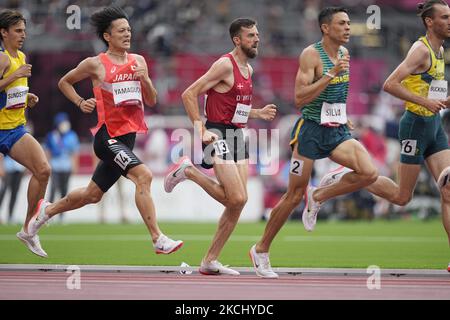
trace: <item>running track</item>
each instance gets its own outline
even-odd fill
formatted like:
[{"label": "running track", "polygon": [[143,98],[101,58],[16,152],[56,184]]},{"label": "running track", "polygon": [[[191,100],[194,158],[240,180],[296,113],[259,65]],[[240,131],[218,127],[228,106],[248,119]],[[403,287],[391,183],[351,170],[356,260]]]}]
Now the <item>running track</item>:
[{"label": "running track", "polygon": [[[178,267],[147,267],[81,266],[80,277],[80,289],[69,289],[67,283],[74,285],[74,281],[68,280],[73,274],[66,270],[68,266],[16,265],[0,265],[0,300],[19,299],[126,299],[173,300],[276,300],[333,299],[429,299],[450,300],[450,274],[442,270],[382,270],[381,274],[380,289],[368,290],[367,281],[370,275],[361,269],[278,269],[280,279],[260,279],[248,268],[236,268],[242,273],[239,277],[223,276],[204,276],[195,271],[191,274],[180,274]],[[187,268],[192,271],[197,268]]]}]

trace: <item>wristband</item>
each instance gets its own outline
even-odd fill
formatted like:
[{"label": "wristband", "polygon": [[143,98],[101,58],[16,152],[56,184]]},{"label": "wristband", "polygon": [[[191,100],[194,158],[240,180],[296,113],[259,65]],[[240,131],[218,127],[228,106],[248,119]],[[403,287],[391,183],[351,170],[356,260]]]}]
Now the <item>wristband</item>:
[{"label": "wristband", "polygon": [[332,79],[333,79],[336,77],[329,72],[327,72],[324,74]]},{"label": "wristband", "polygon": [[81,103],[86,100],[83,98],[81,98],[78,104],[78,108],[81,108]]}]

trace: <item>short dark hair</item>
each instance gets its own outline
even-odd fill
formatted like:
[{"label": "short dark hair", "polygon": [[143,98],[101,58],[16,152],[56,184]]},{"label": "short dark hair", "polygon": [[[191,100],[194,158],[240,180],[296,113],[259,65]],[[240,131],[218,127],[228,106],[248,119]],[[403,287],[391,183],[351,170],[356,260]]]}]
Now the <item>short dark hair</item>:
[{"label": "short dark hair", "polygon": [[322,24],[330,24],[332,20],[333,15],[340,12],[344,12],[344,13],[348,14],[348,10],[346,8],[342,7],[324,7],[319,14],[318,19],[319,27],[323,35],[323,32],[321,28]]},{"label": "short dark hair", "polygon": [[[1,11],[0,12],[0,29],[5,29],[7,30],[12,26],[21,21],[23,21],[26,25],[26,20],[22,14],[18,11],[9,9],[5,9]],[[3,39],[0,33],[0,40],[4,40]]]},{"label": "short dark hair", "polygon": [[239,18],[237,19],[233,20],[229,28],[229,30],[230,36],[234,44],[233,38],[237,36],[239,36],[242,27],[249,28],[253,27],[253,26],[257,25],[257,24],[256,20],[249,18]]},{"label": "short dark hair", "polygon": [[447,2],[443,0],[428,0],[426,1],[418,4],[417,7],[418,14],[422,19],[424,26],[427,27],[425,20],[427,17],[432,18],[434,17],[435,10],[434,5],[438,4],[448,6]]},{"label": "short dark hair", "polygon": [[104,39],[103,35],[105,32],[108,33],[111,31],[111,23],[118,19],[125,19],[129,21],[128,15],[119,7],[112,6],[114,7],[106,7],[101,10],[94,13],[91,17],[91,24],[95,27],[97,35],[108,47],[108,42]]}]

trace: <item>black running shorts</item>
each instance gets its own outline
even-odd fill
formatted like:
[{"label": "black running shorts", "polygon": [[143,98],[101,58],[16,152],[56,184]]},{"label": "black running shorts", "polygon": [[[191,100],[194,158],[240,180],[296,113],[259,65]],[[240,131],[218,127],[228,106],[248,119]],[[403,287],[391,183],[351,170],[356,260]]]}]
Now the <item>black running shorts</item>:
[{"label": "black running shorts", "polygon": [[238,160],[249,159],[249,150],[248,141],[245,136],[243,130],[232,125],[214,123],[207,121],[205,125],[208,131],[210,131],[218,135],[220,138],[216,141],[207,145],[203,143],[203,156],[202,167],[208,169],[213,168],[213,157],[216,155],[222,159],[227,160],[234,160],[236,163]]},{"label": "black running shorts", "polygon": [[119,179],[121,175],[126,176],[130,169],[142,163],[132,151],[134,147],[136,135],[135,133],[131,133],[121,136],[111,138],[107,131],[106,127],[104,124],[94,137],[94,150],[97,157],[101,160],[98,164],[93,175],[92,179],[105,194],[113,184]]}]

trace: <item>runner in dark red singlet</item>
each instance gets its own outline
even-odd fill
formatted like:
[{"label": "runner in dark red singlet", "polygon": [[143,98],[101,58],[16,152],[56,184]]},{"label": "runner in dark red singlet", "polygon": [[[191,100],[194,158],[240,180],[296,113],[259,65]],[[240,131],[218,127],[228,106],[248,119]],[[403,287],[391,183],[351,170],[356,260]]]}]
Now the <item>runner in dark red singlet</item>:
[{"label": "runner in dark red singlet", "polygon": [[[176,185],[187,178],[200,185],[209,195],[225,206],[225,210],[220,219],[217,231],[210,247],[203,259],[199,270],[202,274],[215,275],[240,275],[237,271],[222,265],[218,260],[220,253],[235,227],[247,200],[248,150],[242,130],[250,117],[272,121],[276,113],[276,106],[271,104],[259,109],[252,107],[252,83],[251,78],[253,70],[248,63],[248,59],[255,58],[258,52],[259,34],[254,19],[237,19],[230,25],[230,35],[235,46],[233,50],[216,61],[206,73],[189,87],[182,95],[184,105],[192,123],[202,138],[204,153],[204,160],[202,166],[208,168],[213,167],[218,181],[211,179],[195,168],[189,158],[182,158],[176,166],[170,171],[165,180],[165,190],[170,193]],[[206,93],[205,107],[206,123],[202,122],[199,111],[198,97]]]},{"label": "runner in dark red singlet", "polygon": [[[144,118],[144,105],[153,106],[156,102],[156,91],[148,75],[148,69],[144,58],[140,55],[128,53],[131,41],[131,30],[126,13],[122,9],[115,7],[108,7],[92,15],[91,20],[99,37],[109,47],[105,53],[83,60],[77,67],[66,74],[59,82],[59,87],[65,96],[85,113],[91,113],[96,109],[99,123],[92,130],[94,137],[94,150],[100,161],[97,166],[91,181],[87,187],[74,190],[65,197],[52,204],[42,199],[39,203],[39,216],[30,228],[35,235],[45,222],[60,213],[76,209],[92,203],[98,203],[111,186],[123,175],[136,185],[135,198],[136,205],[151,235],[154,249],[157,254],[168,254],[177,250],[183,245],[183,241],[174,241],[163,234],[157,224],[154,204],[150,192],[152,173],[137,157],[132,151],[137,133],[147,133],[147,128]],[[92,80],[95,98],[86,99],[78,95],[73,85],[87,78]]]}]

